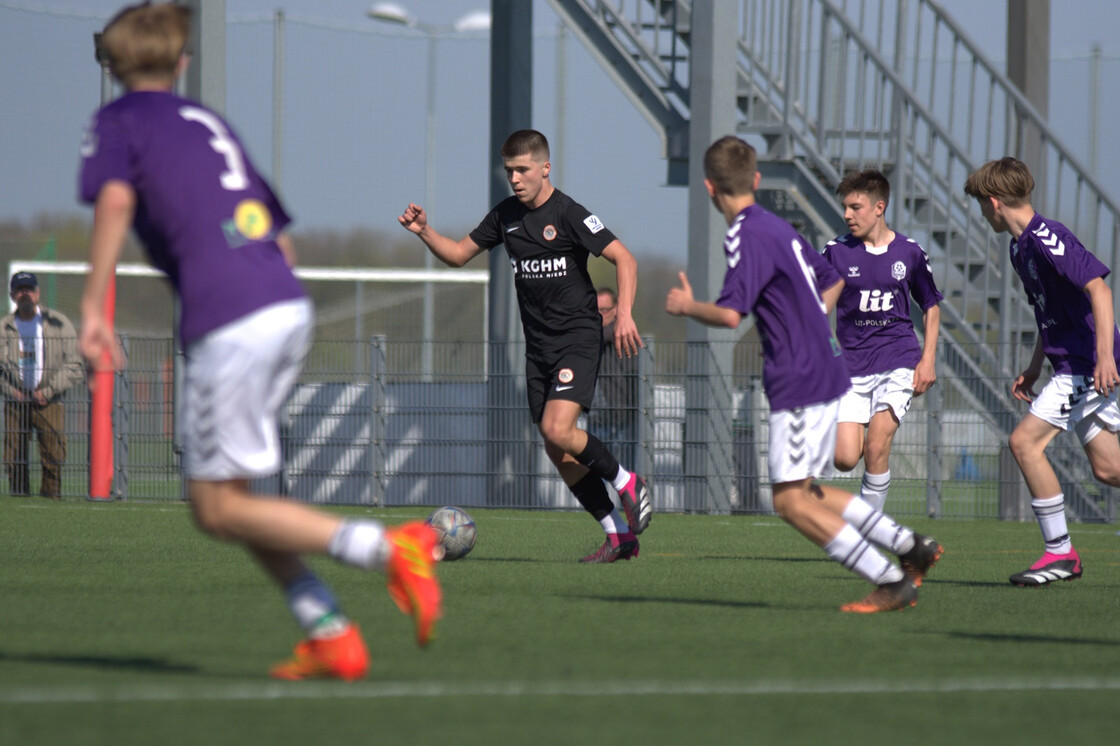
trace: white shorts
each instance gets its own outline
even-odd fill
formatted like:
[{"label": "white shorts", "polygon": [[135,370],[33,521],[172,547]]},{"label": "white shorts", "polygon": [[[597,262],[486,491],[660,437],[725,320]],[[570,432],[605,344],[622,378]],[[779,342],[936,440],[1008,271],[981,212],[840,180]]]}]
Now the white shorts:
[{"label": "white shorts", "polygon": [[771,411],[769,418],[769,481],[773,484],[778,484],[820,477],[831,464],[835,453],[837,415],[839,400],[832,400],[828,402],[790,410]]},{"label": "white shorts", "polygon": [[212,481],[259,477],[277,473],[281,463],[277,416],[302,367],[310,342],[312,326],[312,306],[308,299],[300,299],[271,305],[213,331],[193,343],[187,351],[183,409],[184,470],[189,479]]},{"label": "white shorts", "polygon": [[1091,376],[1060,374],[1052,377],[1030,406],[1030,413],[1062,430],[1074,429],[1083,446],[1105,430],[1114,433],[1120,431],[1120,410],[1115,389],[1109,396],[1102,396],[1093,389]]},{"label": "white shorts", "polygon": [[884,373],[853,377],[851,381],[851,387],[841,398],[838,418],[838,422],[854,422],[867,425],[874,414],[889,409],[893,410],[895,416],[900,423],[912,404],[914,368],[898,368]]}]

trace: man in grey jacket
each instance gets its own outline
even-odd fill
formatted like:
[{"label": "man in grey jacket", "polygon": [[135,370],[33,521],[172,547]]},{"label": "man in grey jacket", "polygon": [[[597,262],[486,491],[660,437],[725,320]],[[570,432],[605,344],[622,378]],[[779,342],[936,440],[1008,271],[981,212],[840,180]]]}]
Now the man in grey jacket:
[{"label": "man in grey jacket", "polygon": [[42,468],[40,495],[52,499],[61,499],[61,467],[65,460],[67,443],[64,428],[64,412],[61,399],[66,390],[84,379],[84,367],[77,348],[77,336],[71,321],[62,314],[39,305],[40,293],[36,276],[29,272],[17,272],[11,277],[10,294],[16,305],[16,311],[0,319],[0,391],[4,398],[4,463],[12,495],[29,495],[29,448],[32,430],[36,431]]}]

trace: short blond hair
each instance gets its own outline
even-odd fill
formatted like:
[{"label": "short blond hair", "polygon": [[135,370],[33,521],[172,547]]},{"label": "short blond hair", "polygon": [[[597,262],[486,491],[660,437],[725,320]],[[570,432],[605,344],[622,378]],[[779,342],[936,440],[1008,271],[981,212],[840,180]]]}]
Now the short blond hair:
[{"label": "short blond hair", "polygon": [[704,157],[705,176],[711,183],[717,193],[733,196],[741,196],[753,193],[755,175],[757,171],[757,154],[753,146],[735,136],[728,135],[716,140],[707,150]]},{"label": "short blond hair", "polygon": [[100,38],[100,50],[105,56],[112,72],[126,87],[131,88],[137,81],[147,78],[173,80],[181,56],[185,51],[190,32],[191,10],[187,7],[168,2],[156,4],[145,3],[124,8],[105,26]]},{"label": "short blond hair", "polygon": [[1006,157],[987,162],[968,177],[964,186],[964,193],[978,200],[984,200],[994,196],[1009,206],[1013,208],[1029,204],[1035,183],[1028,167],[1022,162],[1012,157]]}]

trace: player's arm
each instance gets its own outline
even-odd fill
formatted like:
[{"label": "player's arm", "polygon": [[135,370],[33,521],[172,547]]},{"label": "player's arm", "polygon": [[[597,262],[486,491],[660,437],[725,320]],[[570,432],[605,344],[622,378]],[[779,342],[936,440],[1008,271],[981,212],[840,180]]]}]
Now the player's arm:
[{"label": "player's arm", "polygon": [[625,351],[627,358],[637,354],[639,347],[644,347],[632,314],[637,282],[637,262],[633,255],[619,240],[615,239],[600,254],[615,266],[618,289],[617,312],[614,330],[614,344],[617,355],[620,359]]},{"label": "player's arm", "polygon": [[104,370],[106,354],[114,369],[123,365],[123,354],[115,338],[112,325],[105,313],[105,304],[109,286],[134,216],[136,205],[136,195],[131,185],[121,180],[109,180],[100,188],[94,207],[94,217],[89,246],[90,271],[87,277],[81,301],[82,323],[79,347],[83,356],[97,370]]},{"label": "player's arm", "polygon": [[1031,403],[1036,395],[1032,388],[1041,374],[1043,362],[1045,358],[1041,335],[1036,338],[1036,345],[1027,369],[1012,382],[1012,393],[1014,398]]},{"label": "player's arm", "polygon": [[426,213],[423,208],[411,202],[398,220],[402,226],[419,237],[434,255],[447,265],[454,267],[461,267],[484,250],[468,236],[458,241],[440,234],[428,223]]},{"label": "player's arm", "polygon": [[843,278],[837,280],[834,284],[822,290],[820,294],[828,313],[832,313],[845,286]]},{"label": "player's arm", "polygon": [[924,325],[924,338],[922,355],[915,369],[912,386],[916,395],[921,395],[928,391],[936,381],[936,350],[939,332],[940,320],[940,306],[936,304],[924,311],[923,315]]},{"label": "player's arm", "polygon": [[684,272],[679,272],[681,286],[670,289],[666,301],[666,311],[672,315],[690,317],[706,325],[717,327],[737,328],[743,317],[739,312],[733,309],[718,306],[713,303],[694,300],[692,289]]},{"label": "player's arm", "polygon": [[1113,308],[1113,297],[1110,289],[1103,279],[1099,277],[1090,281],[1084,289],[1089,296],[1095,329],[1096,345],[1096,363],[1094,367],[1094,387],[1097,392],[1106,395],[1110,394],[1120,382],[1115,362],[1113,345],[1115,325],[1115,318]]},{"label": "player's arm", "polygon": [[286,263],[289,268],[294,268],[297,263],[297,257],[293,241],[288,233],[282,233],[276,237],[276,242],[284,258]]}]

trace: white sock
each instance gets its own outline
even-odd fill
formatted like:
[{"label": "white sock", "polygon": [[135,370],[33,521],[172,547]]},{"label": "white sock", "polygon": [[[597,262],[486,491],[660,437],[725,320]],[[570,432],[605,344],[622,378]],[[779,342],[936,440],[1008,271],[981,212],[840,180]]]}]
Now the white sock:
[{"label": "white sock", "polygon": [[389,557],[390,545],[384,539],[385,531],[382,523],[366,520],[345,520],[331,537],[328,549],[329,555],[342,563],[369,570],[375,569],[383,570]]},{"label": "white sock", "polygon": [[902,570],[893,564],[867,541],[850,525],[846,525],[823,548],[830,558],[874,584],[879,585],[896,582],[904,577]]},{"label": "white sock", "polygon": [[611,513],[604,517],[600,522],[607,534],[622,534],[629,533],[631,530],[625,519],[620,516],[617,509],[612,509]]},{"label": "white sock", "polygon": [[886,500],[891,478],[890,470],[882,474],[872,474],[865,472],[862,478],[860,496],[877,510],[883,510]]},{"label": "white sock", "polygon": [[912,549],[914,545],[913,531],[897,523],[893,519],[876,509],[866,501],[854,495],[841,516],[864,537],[897,555],[904,554]]},{"label": "white sock", "polygon": [[631,473],[620,465],[618,472],[612,481],[612,485],[616,492],[620,491],[626,486],[630,479]]},{"label": "white sock", "polygon": [[1040,527],[1047,551],[1054,554],[1066,554],[1072,551],[1072,543],[1069,536],[1064,508],[1064,494],[1060,494],[1055,497],[1040,499],[1032,499],[1031,505]]}]

